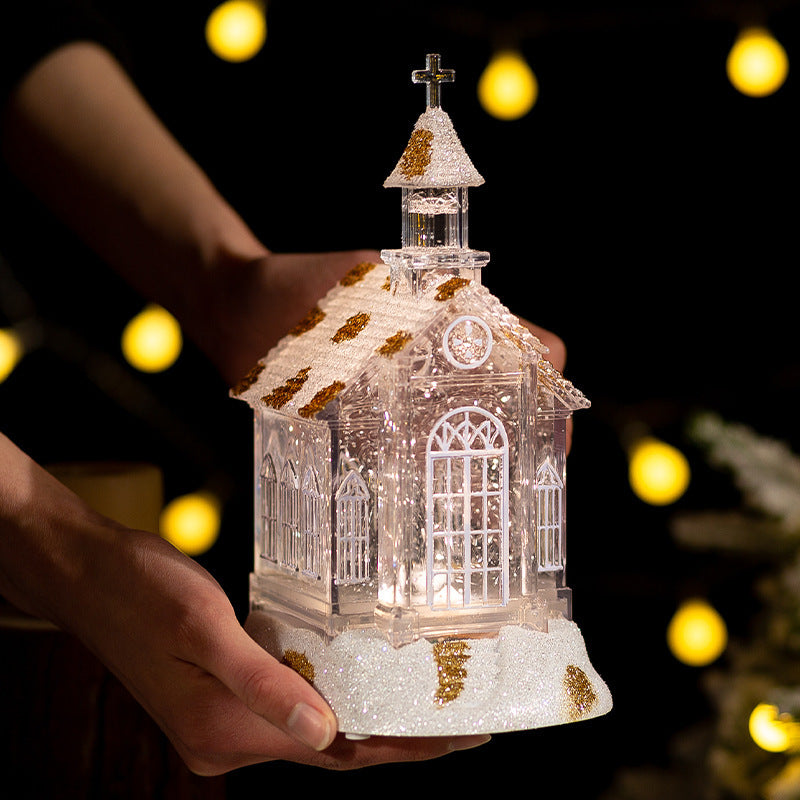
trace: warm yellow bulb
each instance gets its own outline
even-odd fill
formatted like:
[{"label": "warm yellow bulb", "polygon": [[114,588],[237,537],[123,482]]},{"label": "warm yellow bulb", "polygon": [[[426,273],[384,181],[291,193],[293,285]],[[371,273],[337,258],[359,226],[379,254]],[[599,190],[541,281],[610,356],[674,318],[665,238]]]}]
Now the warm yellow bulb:
[{"label": "warm yellow bulb", "polygon": [[504,120],[519,119],[530,111],[537,100],[539,90],[537,78],[520,53],[513,51],[505,51],[497,54],[492,58],[479,79],[478,88],[479,101],[486,112],[495,117]]},{"label": "warm yellow bulb", "polygon": [[669,623],[667,631],[667,643],[674,656],[681,662],[691,666],[704,666],[713,662],[721,655],[727,644],[727,628],[723,619],[711,605],[702,599],[694,599],[685,602],[680,606]]},{"label": "warm yellow bulb", "polygon": [[780,713],[777,706],[765,703],[761,703],[754,708],[749,719],[749,731],[752,739],[759,747],[770,752],[782,752],[794,747],[800,738],[800,725],[788,715]]},{"label": "warm yellow bulb", "polygon": [[784,48],[765,28],[747,28],[740,34],[729,53],[726,66],[729,79],[735,88],[743,94],[754,97],[762,97],[772,94],[780,88],[786,79],[788,72],[788,59]]},{"label": "warm yellow bulb", "polygon": [[132,319],[126,326],[123,332],[121,344],[124,357],[134,367],[144,372],[159,372],[168,368],[177,360],[182,348],[182,336],[180,326],[173,316],[160,306],[150,305]]},{"label": "warm yellow bulb", "polygon": [[216,497],[206,492],[197,492],[176,498],[166,505],[161,514],[159,524],[162,536],[187,555],[194,556],[206,552],[218,538],[220,526],[220,503]]},{"label": "warm yellow bulb", "polygon": [[9,376],[16,366],[23,355],[24,349],[21,337],[14,331],[10,329],[0,329],[0,384]]},{"label": "warm yellow bulb", "polygon": [[208,45],[214,54],[224,60],[232,62],[243,62],[255,56],[263,46],[267,36],[267,26],[264,4],[255,0],[227,0],[213,10],[207,20],[205,32]]},{"label": "warm yellow bulb", "polygon": [[690,469],[687,459],[680,451],[664,442],[649,437],[637,442],[631,451],[629,465],[629,482],[635,494],[644,501],[653,505],[667,505],[676,501],[685,493],[690,481]]}]

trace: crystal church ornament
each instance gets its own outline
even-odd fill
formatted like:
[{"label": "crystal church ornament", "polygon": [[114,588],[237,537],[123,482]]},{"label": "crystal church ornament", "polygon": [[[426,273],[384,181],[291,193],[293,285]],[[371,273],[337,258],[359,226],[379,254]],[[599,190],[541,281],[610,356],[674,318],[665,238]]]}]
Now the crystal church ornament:
[{"label": "crystal church ornament", "polygon": [[566,426],[572,412],[589,406],[587,399],[546,360],[547,348],[479,282],[490,254],[467,247],[468,188],[483,183],[440,104],[440,84],[454,80],[454,71],[441,69],[438,55],[428,55],[426,69],[413,72],[413,82],[426,84],[427,106],[386,186],[402,189],[402,248],[382,251],[383,264],[359,264],[232,391],[254,410],[255,552],[248,631],[271,653],[303,674],[328,700],[347,735],[453,735],[535,728],[595,717],[611,710],[610,692],[589,661],[581,632],[571,619],[571,593],[565,582]]}]

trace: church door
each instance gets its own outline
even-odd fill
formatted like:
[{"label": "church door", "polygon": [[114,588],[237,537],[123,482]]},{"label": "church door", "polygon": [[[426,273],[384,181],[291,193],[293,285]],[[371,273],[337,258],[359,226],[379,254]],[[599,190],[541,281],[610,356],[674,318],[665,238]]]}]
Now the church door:
[{"label": "church door", "polygon": [[438,421],[427,441],[427,594],[430,607],[443,609],[505,605],[508,600],[508,537],[509,521],[508,498],[508,439],[502,422],[489,412],[471,405],[448,413]]}]

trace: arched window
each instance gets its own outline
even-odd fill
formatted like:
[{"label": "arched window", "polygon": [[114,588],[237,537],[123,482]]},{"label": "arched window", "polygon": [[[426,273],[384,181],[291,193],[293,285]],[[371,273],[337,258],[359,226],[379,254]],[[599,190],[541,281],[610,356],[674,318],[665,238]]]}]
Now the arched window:
[{"label": "arched window", "polygon": [[473,406],[453,410],[438,421],[429,437],[427,449],[427,473],[428,603],[433,608],[506,605],[508,597],[508,439],[502,422],[489,412]]},{"label": "arched window", "polygon": [[297,474],[292,459],[287,459],[282,469],[279,490],[279,514],[280,526],[278,546],[278,562],[291,568],[298,568],[299,534],[299,495]]},{"label": "arched window", "polygon": [[537,469],[537,559],[539,572],[552,572],[564,569],[564,555],[562,537],[562,505],[563,481],[548,459]]},{"label": "arched window", "polygon": [[301,496],[301,531],[300,544],[301,550],[298,554],[301,558],[300,568],[307,574],[319,577],[321,573],[321,539],[323,516],[323,499],[320,491],[318,478],[313,468],[309,467],[304,474]]},{"label": "arched window", "polygon": [[278,528],[277,479],[273,461],[270,455],[266,454],[262,462],[260,473],[261,495],[261,526],[259,548],[260,557],[276,562],[278,549],[277,540]]},{"label": "arched window", "polygon": [[350,471],[343,480],[336,494],[336,531],[337,583],[356,583],[368,580],[369,576],[369,493],[366,483],[356,471]]}]

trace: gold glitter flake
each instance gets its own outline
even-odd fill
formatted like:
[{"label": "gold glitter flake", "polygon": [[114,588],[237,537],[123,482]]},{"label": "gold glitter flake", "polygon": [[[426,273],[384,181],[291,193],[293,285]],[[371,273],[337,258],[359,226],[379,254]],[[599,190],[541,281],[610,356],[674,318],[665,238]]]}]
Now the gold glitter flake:
[{"label": "gold glitter flake", "polygon": [[239,396],[257,382],[258,377],[265,367],[262,363],[259,362],[250,369],[247,373],[236,385],[232,390],[232,392],[235,396]]},{"label": "gold glitter flake", "polygon": [[310,369],[310,367],[305,367],[298,372],[294,377],[290,378],[282,385],[276,388],[271,392],[262,398],[262,403],[275,409],[280,409],[290,401],[300,390],[307,380]]},{"label": "gold glitter flake", "polygon": [[399,170],[406,179],[424,175],[425,171],[431,160],[431,146],[434,135],[431,131],[423,129],[413,131],[408,144],[400,159]]},{"label": "gold glitter flake", "polygon": [[387,276],[381,288],[384,291],[391,291],[391,277]]},{"label": "gold glitter flake", "polygon": [[437,668],[439,686],[434,696],[435,701],[438,705],[442,706],[457,698],[463,689],[467,671],[464,665],[470,657],[468,642],[461,640],[445,640],[434,643],[433,653]]},{"label": "gold glitter flake", "polygon": [[330,402],[345,388],[345,384],[340,381],[335,381],[317,392],[309,403],[298,410],[298,414],[305,418],[310,418],[320,411]]},{"label": "gold glitter flake", "polygon": [[376,263],[367,262],[363,262],[358,264],[347,273],[340,281],[340,286],[348,287],[360,282],[370,271],[376,267]]},{"label": "gold glitter flake", "polygon": [[325,316],[325,312],[321,310],[317,305],[310,310],[300,322],[289,331],[289,335],[295,336],[299,336],[313,329]]},{"label": "gold glitter flake", "polygon": [[578,666],[568,665],[564,675],[563,682],[566,698],[568,714],[573,721],[578,720],[591,710],[597,700],[597,696],[588,677]]},{"label": "gold glitter flake", "polygon": [[365,328],[369,321],[370,317],[369,313],[359,313],[350,317],[336,332],[331,339],[334,343],[339,343],[353,339]]},{"label": "gold glitter flake", "polygon": [[411,334],[406,331],[401,330],[386,339],[384,344],[375,351],[386,358],[390,358],[403,349],[413,338]]},{"label": "gold glitter flake", "polygon": [[470,283],[469,279],[456,276],[442,283],[438,288],[435,296],[435,300],[440,301],[445,301],[451,299],[455,294],[458,291]]},{"label": "gold glitter flake", "polygon": [[286,650],[283,655],[282,663],[291,668],[309,682],[313,684],[315,676],[314,666],[304,653],[293,650]]}]

